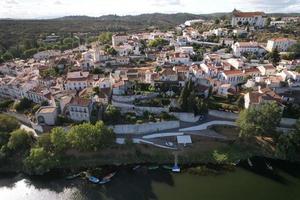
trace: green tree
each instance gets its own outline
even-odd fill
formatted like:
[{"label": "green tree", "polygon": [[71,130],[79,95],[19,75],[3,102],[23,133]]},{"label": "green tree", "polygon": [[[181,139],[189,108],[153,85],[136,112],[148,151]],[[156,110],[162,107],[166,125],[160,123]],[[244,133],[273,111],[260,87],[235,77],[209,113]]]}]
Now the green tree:
[{"label": "green tree", "polygon": [[148,46],[154,48],[161,48],[166,45],[170,43],[168,41],[161,38],[158,38],[150,41],[149,40]]},{"label": "green tree", "polygon": [[289,48],[289,51],[292,52],[294,58],[300,58],[300,42],[299,42],[295,44]]},{"label": "green tree", "polygon": [[7,51],[2,55],[2,59],[5,61],[8,61],[13,59],[13,55],[9,52]]},{"label": "green tree", "polygon": [[32,133],[27,132],[24,130],[19,129],[12,132],[11,132],[9,140],[7,144],[7,147],[11,150],[15,151],[26,150],[30,149],[30,148],[34,141]]},{"label": "green tree", "polygon": [[33,103],[32,101],[25,97],[26,98],[23,98],[19,101],[21,102],[16,103],[14,106],[15,109],[19,112],[23,111],[27,109],[30,109],[32,107]]},{"label": "green tree", "polygon": [[274,102],[270,103],[264,103],[256,107],[251,107],[248,109],[241,111],[241,112],[237,121],[237,123],[240,129],[240,136],[254,136],[263,135],[273,136],[276,132],[276,128],[280,123],[282,111],[280,107]]},{"label": "green tree", "polygon": [[218,18],[217,17],[214,21],[214,23],[218,25],[219,23],[220,25],[220,19]]},{"label": "green tree", "polygon": [[111,105],[109,105],[106,109],[104,113],[103,120],[108,123],[110,124],[118,122],[120,119],[121,114],[119,109]]},{"label": "green tree", "polygon": [[46,133],[41,135],[37,138],[37,142],[36,145],[37,147],[41,147],[48,152],[50,152],[54,149],[53,145],[51,141],[50,133]]},{"label": "green tree", "polygon": [[94,125],[90,124],[91,123],[86,123],[75,126],[71,128],[67,135],[67,139],[69,143],[70,143],[72,147],[80,151],[96,151],[106,147],[114,143],[115,139],[115,135],[112,130],[107,128],[104,124],[103,122],[98,122]]},{"label": "green tree", "polygon": [[101,33],[98,38],[98,39],[101,44],[111,44],[112,38],[112,33],[110,32],[103,32],[105,33]]},{"label": "green tree", "polygon": [[0,115],[0,132],[4,132],[8,133],[17,129],[21,126],[20,125],[17,120],[13,117],[7,115],[1,114]]},{"label": "green tree", "polygon": [[63,128],[55,128],[51,130],[50,136],[50,140],[53,145],[55,152],[61,152],[65,150],[68,147],[67,134],[64,130]]},{"label": "green tree", "polygon": [[227,154],[224,154],[220,153],[216,150],[215,150],[212,155],[213,159],[219,164],[226,162],[228,159],[228,158]]},{"label": "green tree", "polygon": [[30,174],[42,175],[43,174],[49,171],[53,168],[59,165],[59,160],[52,154],[46,151],[44,148],[40,147],[38,148],[32,148],[30,152],[30,155],[24,160],[24,164],[26,171]]},{"label": "green tree", "polygon": [[282,133],[279,137],[277,141],[276,148],[276,155],[280,157],[280,158],[287,159],[293,161],[299,158],[300,148],[300,118],[296,123],[294,129],[288,133]]},{"label": "green tree", "polygon": [[31,49],[24,51],[23,55],[25,59],[26,58],[30,58],[31,57],[38,52],[36,48],[32,48],[34,49]]},{"label": "green tree", "polygon": [[277,48],[275,48],[269,55],[269,61],[275,66],[279,63],[281,59],[280,56],[279,52]]}]

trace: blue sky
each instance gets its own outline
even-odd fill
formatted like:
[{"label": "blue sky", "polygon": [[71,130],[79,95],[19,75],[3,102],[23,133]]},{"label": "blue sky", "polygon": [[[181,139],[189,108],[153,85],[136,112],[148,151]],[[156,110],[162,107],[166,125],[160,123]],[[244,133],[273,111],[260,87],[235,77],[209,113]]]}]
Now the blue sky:
[{"label": "blue sky", "polygon": [[187,12],[196,14],[218,12],[227,12],[231,11],[235,8],[247,11],[254,11],[256,10],[268,12],[300,12],[300,0],[0,0],[0,18],[51,18],[72,15],[80,15],[97,16],[109,14],[127,15],[128,14],[134,15],[144,13],[152,13],[157,12],[166,13]]}]

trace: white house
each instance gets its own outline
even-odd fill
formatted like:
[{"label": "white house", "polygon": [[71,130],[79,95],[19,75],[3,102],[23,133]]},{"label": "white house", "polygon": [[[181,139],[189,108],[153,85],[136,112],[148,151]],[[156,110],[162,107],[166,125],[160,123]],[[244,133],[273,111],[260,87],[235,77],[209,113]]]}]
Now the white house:
[{"label": "white house", "polygon": [[169,58],[169,62],[175,64],[186,64],[190,62],[190,57],[188,53],[180,53],[176,52],[172,54],[172,56],[171,54]]},{"label": "white house", "polygon": [[160,81],[178,81],[178,76],[177,72],[170,68],[167,68],[163,69],[160,73]]},{"label": "white house", "polygon": [[112,44],[114,47],[124,43],[127,42],[128,38],[129,40],[129,36],[126,34],[118,33],[120,34],[116,34],[112,36]]},{"label": "white house", "polygon": [[230,65],[236,69],[242,69],[245,65],[245,64],[242,59],[232,58],[226,60]]},{"label": "white house", "polygon": [[247,110],[250,106],[257,106],[265,102],[275,102],[279,104],[280,105],[282,105],[282,98],[272,90],[268,88],[261,89],[260,86],[258,90],[259,91],[255,91],[249,92],[246,94],[245,93],[244,100],[245,104],[244,105]]},{"label": "white house", "polygon": [[286,38],[273,38],[275,39],[268,40],[267,46],[266,49],[271,52],[275,49],[278,48],[276,49],[281,52],[285,52],[289,49],[288,48],[297,43],[297,41],[292,39]]},{"label": "white house", "polygon": [[78,97],[72,97],[71,101],[68,103],[67,108],[67,116],[71,119],[75,121],[84,121],[89,122],[90,120],[92,108],[92,104],[93,105],[91,100]]},{"label": "white house", "polygon": [[56,107],[48,106],[43,106],[45,107],[41,107],[36,113],[35,116],[39,124],[51,125],[55,125],[58,113],[57,114],[57,109]]},{"label": "white house", "polygon": [[238,70],[228,70],[220,72],[218,76],[218,80],[219,80],[223,83],[231,84],[232,85],[236,85],[243,82],[245,77],[245,75],[242,71]]},{"label": "white house", "polygon": [[232,85],[230,84],[223,84],[219,86],[217,92],[218,95],[223,96],[228,96],[229,92],[229,89],[233,88],[232,87]]},{"label": "white house", "polygon": [[282,72],[277,75],[281,76],[284,81],[291,79],[292,80],[298,82],[300,81],[300,74],[298,72],[292,71],[283,70]]},{"label": "white house", "polygon": [[267,64],[269,65],[263,65],[256,67],[260,70],[261,74],[261,75],[265,76],[269,76],[277,74],[276,73],[276,68],[271,64]]},{"label": "white house", "polygon": [[244,53],[245,53],[262,54],[265,50],[256,42],[236,42],[236,43],[232,45],[233,53],[235,56],[239,57]]},{"label": "white house", "polygon": [[89,72],[84,72],[78,71],[76,72],[69,72],[67,75],[67,77],[64,86],[66,90],[81,90],[86,88],[90,86],[91,83],[89,81]]},{"label": "white house", "polygon": [[33,55],[33,58],[39,60],[49,59],[49,58],[58,56],[62,53],[60,51],[52,50],[45,50],[47,51],[42,51],[37,53]]},{"label": "white house", "polygon": [[232,26],[245,25],[249,24],[249,25],[257,27],[264,27],[266,23],[266,18],[267,20],[266,14],[263,12],[243,12],[235,9],[232,13],[232,19],[231,24]]}]

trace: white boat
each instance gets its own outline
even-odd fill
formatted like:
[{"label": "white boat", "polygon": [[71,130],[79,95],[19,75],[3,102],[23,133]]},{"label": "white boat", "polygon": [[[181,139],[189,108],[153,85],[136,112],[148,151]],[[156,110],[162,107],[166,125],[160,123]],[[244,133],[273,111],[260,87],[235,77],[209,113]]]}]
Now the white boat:
[{"label": "white boat", "polygon": [[247,159],[249,160],[247,160],[250,167],[253,167],[253,164],[249,158]]},{"label": "white boat", "polygon": [[172,167],[172,172],[174,172],[179,173],[180,171],[180,167],[179,169],[178,165],[174,165],[173,169]]},{"label": "white boat", "polygon": [[268,163],[266,163],[266,165],[269,170],[273,170],[273,167]]}]

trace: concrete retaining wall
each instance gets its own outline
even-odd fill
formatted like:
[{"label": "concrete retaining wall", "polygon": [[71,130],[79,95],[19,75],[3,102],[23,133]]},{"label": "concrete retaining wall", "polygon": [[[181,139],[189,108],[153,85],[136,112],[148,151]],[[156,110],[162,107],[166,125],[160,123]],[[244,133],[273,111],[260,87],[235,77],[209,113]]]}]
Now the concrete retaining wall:
[{"label": "concrete retaining wall", "polygon": [[171,112],[173,113],[169,113],[173,115],[181,121],[185,122],[189,122],[194,123],[198,121],[199,121],[200,116],[196,116],[192,113],[176,112]]},{"label": "concrete retaining wall", "polygon": [[165,122],[150,123],[138,124],[130,125],[132,124],[124,125],[117,125],[111,126],[111,127],[116,134],[143,134],[157,132],[159,131],[177,128],[181,127],[180,126],[180,122],[178,121],[163,121]]},{"label": "concrete retaining wall", "polygon": [[238,114],[234,113],[227,112],[215,110],[209,110],[208,114],[211,116],[215,117],[222,118],[230,120],[236,120],[238,118]]},{"label": "concrete retaining wall", "polygon": [[[227,112],[214,110],[209,110],[209,114],[210,116],[222,118],[235,121],[237,119],[238,119],[239,114]],[[287,127],[291,127],[295,124],[297,120],[296,119],[286,118],[282,118],[280,124],[280,126]]]},{"label": "concrete retaining wall", "polygon": [[114,101],[126,103],[131,103],[136,100],[144,100],[154,98],[159,95],[157,94],[159,93],[148,93],[150,94],[138,95],[133,95],[123,96],[113,95],[112,98]]},{"label": "concrete retaining wall", "polygon": [[135,111],[143,113],[144,111],[148,111],[148,112],[156,114],[160,114],[162,112],[168,112],[168,108],[160,107],[146,107],[136,106],[132,104],[116,102],[117,101],[112,101],[112,105],[119,108],[124,109],[127,111]]},{"label": "concrete retaining wall", "polygon": [[281,121],[280,125],[286,127],[291,127],[296,124],[297,120],[296,119],[286,118],[282,118]]}]

